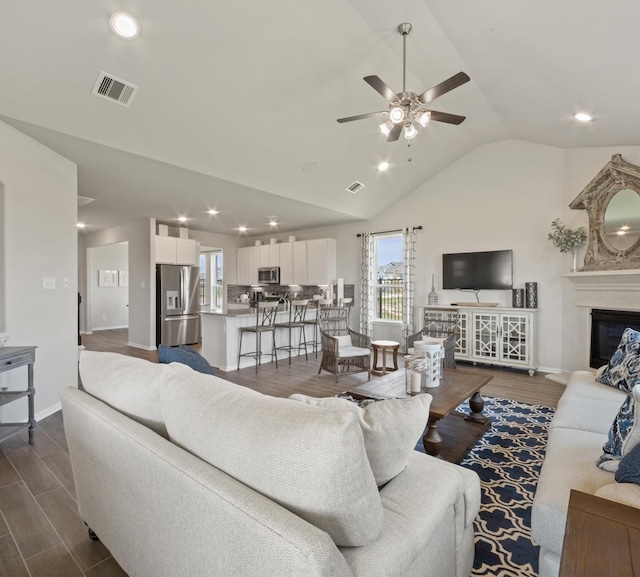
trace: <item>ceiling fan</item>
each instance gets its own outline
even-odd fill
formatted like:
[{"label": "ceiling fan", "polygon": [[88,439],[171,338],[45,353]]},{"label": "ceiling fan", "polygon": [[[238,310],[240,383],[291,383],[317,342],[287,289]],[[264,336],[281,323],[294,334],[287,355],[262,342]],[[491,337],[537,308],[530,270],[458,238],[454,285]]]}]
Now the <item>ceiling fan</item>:
[{"label": "ceiling fan", "polygon": [[380,126],[381,131],[386,135],[388,142],[397,141],[404,128],[404,135],[406,139],[413,139],[417,134],[416,123],[426,127],[430,120],[458,125],[466,119],[462,116],[433,110],[426,107],[430,102],[469,81],[470,77],[465,72],[460,72],[419,95],[415,93],[406,91],[406,38],[413,26],[409,23],[403,23],[398,26],[398,32],[403,36],[403,87],[402,92],[396,93],[376,75],[363,77],[365,81],[389,102],[389,111],[379,111],[343,118],[337,119],[338,124],[362,119],[381,114],[389,117]]}]

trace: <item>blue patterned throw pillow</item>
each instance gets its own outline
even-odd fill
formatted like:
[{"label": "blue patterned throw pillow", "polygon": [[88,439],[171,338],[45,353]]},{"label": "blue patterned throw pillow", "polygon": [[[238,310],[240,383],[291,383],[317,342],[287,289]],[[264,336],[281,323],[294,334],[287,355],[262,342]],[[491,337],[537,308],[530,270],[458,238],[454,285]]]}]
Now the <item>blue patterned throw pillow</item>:
[{"label": "blue patterned throw pillow", "polygon": [[615,480],[620,483],[629,483],[640,484],[640,442],[620,460],[619,466],[615,474]]},{"label": "blue patterned throw pillow", "polygon": [[636,383],[640,383],[640,332],[626,327],[620,342],[616,350],[603,373],[595,379],[597,382],[617,388],[629,393]]},{"label": "blue patterned throw pillow", "polygon": [[213,375],[214,371],[210,364],[193,348],[183,344],[179,347],[171,347],[160,344],[158,347],[159,355],[159,362],[167,364],[173,362],[177,362],[188,366],[201,373]]},{"label": "blue patterned throw pillow", "polygon": [[619,411],[609,431],[607,441],[603,447],[603,453],[596,461],[597,466],[606,471],[616,472],[622,458],[626,456],[640,441],[640,385],[636,385],[628,394]]}]

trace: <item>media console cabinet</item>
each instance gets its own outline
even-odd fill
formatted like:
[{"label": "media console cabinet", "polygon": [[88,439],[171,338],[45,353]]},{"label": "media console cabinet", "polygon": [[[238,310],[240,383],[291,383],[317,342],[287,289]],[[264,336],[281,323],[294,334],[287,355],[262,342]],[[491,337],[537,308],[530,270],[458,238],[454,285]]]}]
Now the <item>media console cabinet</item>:
[{"label": "media console cabinet", "polygon": [[450,310],[458,309],[458,332],[456,341],[455,358],[459,360],[525,369],[533,376],[538,367],[537,346],[537,309],[525,308],[469,306],[449,306],[419,305],[423,312],[421,318],[424,326],[430,321],[440,319]]}]

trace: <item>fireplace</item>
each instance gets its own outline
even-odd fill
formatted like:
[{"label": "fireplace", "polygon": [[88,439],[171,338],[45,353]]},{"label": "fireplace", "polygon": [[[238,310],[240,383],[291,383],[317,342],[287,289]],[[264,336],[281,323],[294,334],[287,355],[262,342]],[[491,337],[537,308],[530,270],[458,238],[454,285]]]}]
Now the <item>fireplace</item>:
[{"label": "fireplace", "polygon": [[640,311],[607,310],[599,309],[591,309],[591,341],[590,364],[590,368],[598,368],[603,365],[607,364],[617,347],[623,333],[626,328],[631,328],[640,332]]}]

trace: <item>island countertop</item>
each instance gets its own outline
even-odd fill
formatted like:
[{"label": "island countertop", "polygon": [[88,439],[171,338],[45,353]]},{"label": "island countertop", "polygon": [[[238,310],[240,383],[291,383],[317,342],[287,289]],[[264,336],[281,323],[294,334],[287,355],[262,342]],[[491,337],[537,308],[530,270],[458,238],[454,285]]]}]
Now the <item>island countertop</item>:
[{"label": "island countertop", "polygon": [[[256,322],[256,309],[247,307],[242,308],[231,309],[224,312],[214,309],[200,311],[201,315],[202,341],[201,353],[212,366],[222,371],[234,370],[238,368],[238,350],[240,327],[254,326]],[[315,328],[312,324],[305,327],[305,341],[312,341],[315,336]],[[289,311],[278,311],[275,322],[282,323],[289,321]],[[243,342],[243,352],[251,351],[251,347],[255,347],[255,338],[245,338]],[[271,340],[270,335],[264,335],[262,342],[263,352],[269,352],[271,348]],[[254,366],[255,362],[251,357],[241,357],[240,367]],[[285,331],[277,331],[276,336],[278,346],[285,344]],[[309,307],[306,313],[306,319],[311,320],[316,318],[317,309]],[[296,346],[299,335],[295,330],[292,334],[292,344]],[[268,356],[263,357],[263,362],[269,362]]]}]

